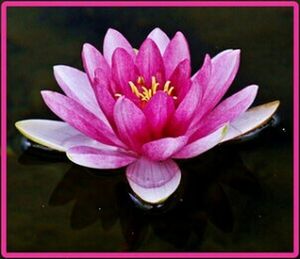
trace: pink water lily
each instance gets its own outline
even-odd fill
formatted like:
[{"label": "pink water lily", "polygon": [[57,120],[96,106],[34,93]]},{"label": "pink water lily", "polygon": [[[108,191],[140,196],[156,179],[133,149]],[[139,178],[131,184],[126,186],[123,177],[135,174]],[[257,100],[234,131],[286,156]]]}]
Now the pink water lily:
[{"label": "pink water lily", "polygon": [[42,96],[47,106],[64,121],[38,120],[26,120],[17,122],[16,125],[20,132],[30,139],[43,145],[66,153],[68,158],[75,163],[87,167],[101,169],[121,168],[126,166],[126,177],[133,191],[143,200],[150,203],[158,203],[169,197],[178,187],[181,177],[181,171],[174,159],[188,159],[199,155],[220,143],[237,137],[254,129],[269,119],[277,109],[279,100],[247,110],[257,95],[258,85],[250,85],[225,100],[221,100],[234,79],[239,66],[240,50],[226,50],[212,58],[206,54],[202,68],[191,76],[191,61],[188,44],[183,34],[178,31],[171,40],[161,29],[156,28],[147,37],[138,50],[134,49],[122,34],[112,28],[108,30],[104,39],[103,55],[94,47],[89,44],[84,44],[82,54],[84,72],[68,66],[60,65],[54,67],[54,75],[65,95],[51,91],[42,91]]}]

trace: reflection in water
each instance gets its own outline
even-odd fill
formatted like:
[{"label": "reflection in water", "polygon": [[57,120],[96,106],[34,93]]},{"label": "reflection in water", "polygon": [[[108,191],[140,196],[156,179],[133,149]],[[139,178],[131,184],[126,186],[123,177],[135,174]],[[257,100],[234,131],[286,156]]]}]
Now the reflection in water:
[{"label": "reflection in water", "polygon": [[[74,165],[66,172],[55,188],[49,199],[49,206],[63,206],[74,200],[70,220],[71,229],[77,230],[84,229],[99,220],[104,231],[109,231],[119,219],[126,244],[125,250],[137,250],[151,231],[157,236],[180,250],[196,250],[199,245],[199,240],[205,239],[205,231],[207,224],[212,224],[220,230],[226,233],[232,231],[234,227],[234,215],[231,202],[226,193],[227,185],[245,194],[253,196],[260,195],[260,187],[256,179],[243,163],[234,147],[228,145],[217,148],[211,152],[190,161],[180,161],[183,174],[181,186],[167,202],[161,206],[145,206],[141,209],[141,202],[137,202],[137,198],[130,192],[122,170],[93,170]],[[19,161],[24,164],[36,163],[38,161],[45,163],[48,159],[50,153],[41,154],[45,151],[39,151],[39,160],[34,160],[36,147],[31,147],[21,155]],[[60,154],[54,154],[49,161],[62,161],[64,156]],[[197,241],[193,242],[194,235],[196,235]],[[234,163],[231,162],[234,157]]]},{"label": "reflection in water", "polygon": [[71,227],[75,229],[81,229],[92,224],[97,220],[101,220],[103,229],[106,230],[113,226],[118,216],[117,196],[115,194],[117,186],[120,182],[120,177],[115,175],[115,172],[108,172],[112,175],[104,175],[98,176],[88,173],[89,170],[75,165],[67,171],[62,180],[58,183],[51,196],[49,201],[49,205],[56,206],[64,205],[73,200],[76,200],[71,215]]}]

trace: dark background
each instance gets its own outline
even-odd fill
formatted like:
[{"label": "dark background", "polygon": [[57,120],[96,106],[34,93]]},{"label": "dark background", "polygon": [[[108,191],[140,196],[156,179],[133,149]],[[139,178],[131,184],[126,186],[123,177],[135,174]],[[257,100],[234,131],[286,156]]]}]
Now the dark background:
[{"label": "dark background", "polygon": [[[292,251],[292,99],[293,95],[292,74],[293,60],[292,45],[293,13],[291,8],[8,8],[8,247],[9,251],[213,251]],[[134,47],[138,47],[149,32],[156,27],[160,27],[171,37],[177,31],[182,31],[188,39],[192,58],[193,72],[200,67],[207,52],[212,56],[225,49],[232,48],[241,48],[241,65],[237,76],[227,95],[229,95],[250,84],[258,84],[260,88],[255,105],[278,99],[282,102],[277,117],[281,122],[267,129],[251,141],[220,146],[197,158],[180,163],[185,179],[171,203],[164,208],[148,212],[137,209],[129,198],[122,170],[106,173],[74,166],[63,157],[51,153],[21,149],[22,138],[13,126],[17,120],[33,118],[55,118],[43,103],[40,93],[41,89],[52,89],[60,91],[54,79],[52,69],[53,65],[62,64],[82,68],[80,54],[83,43],[88,42],[102,50],[102,42],[106,32],[111,26],[124,34]]]}]

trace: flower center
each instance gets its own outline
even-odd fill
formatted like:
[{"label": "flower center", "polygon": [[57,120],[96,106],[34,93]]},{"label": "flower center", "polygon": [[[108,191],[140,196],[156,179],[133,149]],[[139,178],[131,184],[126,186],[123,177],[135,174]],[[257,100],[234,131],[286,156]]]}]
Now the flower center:
[{"label": "flower center", "polygon": [[[129,86],[130,86],[133,93],[142,101],[148,102],[151,98],[153,96],[154,96],[158,89],[159,91],[160,85],[157,81],[155,76],[151,76],[151,87],[149,88],[148,89],[145,85],[145,81],[143,77],[139,76],[137,80],[137,84],[135,84],[131,81],[129,82]],[[177,99],[177,97],[172,95],[175,86],[171,86],[171,81],[167,81],[164,85],[161,90],[162,90],[166,93],[171,96],[175,99]]]},{"label": "flower center", "polygon": [[[167,82],[161,88],[160,85],[157,81],[156,77],[154,76],[151,77],[151,87],[146,86],[144,78],[141,76],[139,76],[136,81],[136,84],[131,81],[128,82],[129,85],[133,94],[134,94],[143,102],[147,102],[155,95],[158,90],[161,90],[171,96],[176,100],[177,98],[178,97],[173,95],[174,87],[175,86],[171,86],[171,81],[165,81]],[[114,95],[117,97],[121,96],[121,94],[117,93]]]}]

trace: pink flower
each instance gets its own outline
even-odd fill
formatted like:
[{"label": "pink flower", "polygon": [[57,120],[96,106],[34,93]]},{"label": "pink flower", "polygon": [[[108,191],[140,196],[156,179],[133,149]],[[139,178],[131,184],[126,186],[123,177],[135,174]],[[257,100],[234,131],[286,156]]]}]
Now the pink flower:
[{"label": "pink flower", "polygon": [[259,126],[271,117],[279,105],[279,100],[247,110],[255,99],[258,89],[258,85],[250,85],[225,100],[221,100],[234,79],[239,66],[240,50],[226,50],[212,58],[206,54],[202,68],[191,77],[191,61],[188,44],[183,34],[178,31],[171,40],[157,27],[148,36],[137,51],[129,43],[117,30],[109,29],[104,40],[103,55],[94,47],[89,44],[83,46],[82,56],[85,72],[67,66],[59,65],[54,67],[55,78],[66,95],[50,91],[42,91],[43,100],[53,112],[64,121],[28,120],[17,122],[16,126],[25,136],[41,144],[66,153],[68,158],[75,163],[90,168],[106,169],[126,167],[126,176],[133,191],[142,199],[151,203],[158,203],[169,197],[178,187],[181,177],[181,172],[174,159],[185,159],[197,156],[223,142],[237,137]]}]

